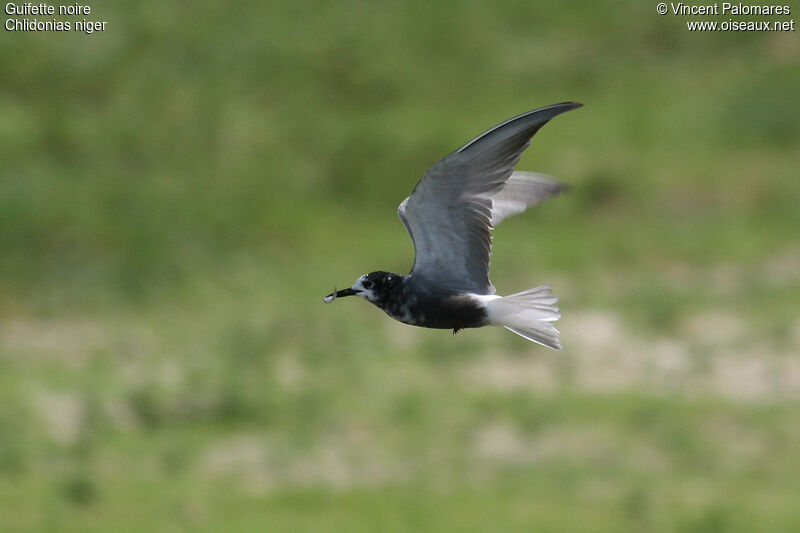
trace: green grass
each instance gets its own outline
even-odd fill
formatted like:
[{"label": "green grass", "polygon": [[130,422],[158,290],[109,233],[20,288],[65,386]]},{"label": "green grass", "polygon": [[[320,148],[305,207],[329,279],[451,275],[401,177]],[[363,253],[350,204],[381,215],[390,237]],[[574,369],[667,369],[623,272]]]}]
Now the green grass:
[{"label": "green grass", "polygon": [[[709,528],[743,532],[766,523],[779,530],[789,530],[798,517],[792,504],[800,464],[797,459],[796,405],[743,406],[726,402],[660,399],[639,395],[606,396],[562,394],[551,395],[525,394],[511,396],[431,393],[430,401],[446,395],[444,402],[422,402],[415,417],[395,417],[392,429],[359,417],[360,410],[337,414],[363,424],[362,435],[333,453],[356,459],[342,474],[311,443],[296,443],[291,450],[275,451],[274,425],[266,421],[254,430],[248,417],[210,430],[208,418],[174,418],[169,425],[136,432],[102,431],[92,438],[103,444],[87,444],[88,453],[77,450],[47,458],[50,480],[46,485],[34,475],[11,474],[3,484],[2,496],[17,511],[6,519],[6,527],[87,531],[106,530],[111,522],[119,530],[219,529],[289,531],[386,531],[480,531],[488,528],[596,531],[616,530],[705,531]],[[488,424],[506,427],[528,446],[512,455],[471,449],[474,436]],[[228,458],[230,471],[220,471],[219,441],[241,448],[242,428],[247,428],[248,451]],[[305,472],[315,483],[310,489],[298,474],[306,465],[316,469]],[[253,458],[251,445],[279,456]],[[385,442],[380,446],[363,442],[364,438]],[[335,433],[339,427],[312,431]]]},{"label": "green grass", "polygon": [[[110,21],[105,33],[85,34],[5,33],[0,48],[0,505],[1,531],[682,531],[797,531],[800,521],[795,501],[800,485],[797,355],[800,351],[800,181],[800,67],[797,33],[689,33],[681,17],[657,15],[651,4],[610,2],[280,3],[117,3],[93,2],[93,19]],[[518,168],[549,173],[572,185],[573,191],[497,228],[491,277],[502,294],[550,282],[561,299],[564,352],[548,352],[499,330],[464,331],[458,335],[398,325],[360,301],[321,305],[321,296],[371,270],[408,271],[414,251],[394,211],[428,167],[479,132],[519,112],[568,99],[586,106],[551,122],[537,135]]]}]

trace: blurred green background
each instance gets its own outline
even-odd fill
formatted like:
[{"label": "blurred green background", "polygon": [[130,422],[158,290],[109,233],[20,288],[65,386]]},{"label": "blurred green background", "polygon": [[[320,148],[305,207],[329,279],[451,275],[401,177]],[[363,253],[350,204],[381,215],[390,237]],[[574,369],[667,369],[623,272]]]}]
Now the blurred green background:
[{"label": "blurred green background", "polygon": [[[0,531],[165,531],[462,532],[493,531],[647,532],[796,531],[800,529],[800,56],[798,33],[690,33],[683,17],[657,15],[654,2],[594,1],[554,2],[92,2],[90,19],[110,22],[103,33],[7,33],[0,40]],[[394,210],[430,165],[477,134],[512,115],[567,99],[586,106],[554,120],[539,133],[518,168],[549,173],[574,186],[572,192],[502,224],[496,232],[492,280],[503,294],[550,282],[561,299],[563,352],[550,351],[496,328],[451,333],[403,326],[360,300],[321,304],[321,296],[371,270],[408,271],[414,250]]]}]

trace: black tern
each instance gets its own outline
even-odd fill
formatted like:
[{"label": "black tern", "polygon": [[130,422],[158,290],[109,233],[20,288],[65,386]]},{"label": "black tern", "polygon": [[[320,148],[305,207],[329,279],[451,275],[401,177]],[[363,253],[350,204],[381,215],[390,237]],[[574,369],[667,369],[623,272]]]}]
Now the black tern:
[{"label": "black tern", "polygon": [[490,325],[502,326],[529,340],[554,349],[561,349],[558,330],[551,324],[560,318],[557,302],[548,284],[507,296],[498,296],[489,278],[492,229],[503,220],[564,190],[565,186],[544,175],[525,172],[514,172],[514,168],[535,133],[553,117],[583,105],[575,102],[565,102],[530,111],[512,118],[488,130],[438,162],[423,176],[410,195],[399,205],[398,214],[411,237],[415,250],[414,264],[408,276],[378,270],[361,276],[352,287],[329,294],[322,300],[328,304],[341,297],[357,295],[380,308],[391,317],[406,324],[430,328],[459,330]]}]

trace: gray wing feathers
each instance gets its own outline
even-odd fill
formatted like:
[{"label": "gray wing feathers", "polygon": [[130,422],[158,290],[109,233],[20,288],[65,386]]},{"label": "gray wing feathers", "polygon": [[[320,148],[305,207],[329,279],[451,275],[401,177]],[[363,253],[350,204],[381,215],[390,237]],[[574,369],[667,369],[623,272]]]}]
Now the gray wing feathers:
[{"label": "gray wing feathers", "polygon": [[514,138],[517,143],[527,144],[531,137],[549,120],[562,113],[582,106],[582,104],[573,102],[565,102],[536,109],[511,118],[488,130],[470,141],[460,148],[456,153],[468,153],[472,152],[487,153],[490,145],[498,146],[505,144],[510,145],[509,141]]},{"label": "gray wing feathers", "polygon": [[480,265],[488,265],[491,237],[489,222],[491,215],[491,200],[480,198],[461,199],[456,208],[432,202],[415,203],[413,194],[400,205],[398,213],[412,238],[415,249],[415,260],[411,272],[416,279],[423,278],[441,287],[474,292],[481,294],[493,294],[494,289],[488,279],[488,268]]},{"label": "gray wing feathers", "polygon": [[[549,120],[559,114],[580,106],[575,103],[564,103],[538,109],[513,118],[489,130],[438,162],[423,176],[411,195],[400,204],[398,214],[412,238],[415,248],[415,261],[411,273],[413,278],[423,278],[445,288],[482,294],[494,294],[494,289],[488,277],[492,222],[501,220],[551,195],[555,186],[544,185],[552,182],[537,175],[520,174],[519,179],[513,179],[512,171],[534,134]],[[507,194],[502,193],[507,183],[511,185]]]},{"label": "gray wing feathers", "polygon": [[543,174],[515,171],[508,179],[501,190],[490,197],[492,203],[491,224],[493,228],[506,218],[521,213],[529,207],[539,203],[567,189],[566,186]]}]

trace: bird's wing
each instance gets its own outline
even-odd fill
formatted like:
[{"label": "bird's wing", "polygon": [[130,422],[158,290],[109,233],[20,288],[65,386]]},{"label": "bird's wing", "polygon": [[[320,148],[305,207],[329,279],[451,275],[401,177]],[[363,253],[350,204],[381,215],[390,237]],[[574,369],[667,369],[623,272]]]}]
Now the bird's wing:
[{"label": "bird's wing", "polygon": [[529,207],[537,204],[568,189],[565,185],[544,174],[516,171],[509,177],[500,191],[488,197],[492,200],[492,208],[490,224],[495,227],[506,218],[523,212]]},{"label": "bird's wing", "polygon": [[[567,102],[533,110],[503,122],[472,140],[455,152],[442,159],[425,174],[409,197],[400,204],[398,214],[409,233],[415,246],[415,261],[411,273],[413,278],[426,280],[444,288],[481,294],[491,294],[495,292],[488,275],[493,213],[493,203],[497,205],[497,221],[521,211],[519,204],[530,205],[552,194],[542,192],[548,187],[541,187],[534,197],[529,179],[509,180],[514,167],[529,144],[532,136],[548,121],[559,114],[581,106],[577,103]],[[506,196],[502,191],[508,181],[514,185]]]}]

